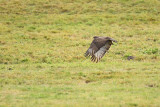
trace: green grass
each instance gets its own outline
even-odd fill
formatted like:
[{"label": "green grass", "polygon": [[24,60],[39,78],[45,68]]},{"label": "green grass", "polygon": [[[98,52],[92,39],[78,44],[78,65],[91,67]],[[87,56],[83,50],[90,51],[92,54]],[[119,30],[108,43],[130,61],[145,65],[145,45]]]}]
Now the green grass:
[{"label": "green grass", "polygon": [[[0,0],[0,106],[4,107],[9,106],[13,107],[17,106],[28,107],[32,106],[36,107],[41,106],[84,106],[135,107],[158,107],[160,104],[160,36],[160,0],[76,0]],[[110,50],[99,63],[94,63],[84,57],[85,52],[91,43],[92,39],[95,35],[112,37],[118,41],[118,44],[113,45]],[[134,56],[134,60],[127,61],[127,56]]]}]

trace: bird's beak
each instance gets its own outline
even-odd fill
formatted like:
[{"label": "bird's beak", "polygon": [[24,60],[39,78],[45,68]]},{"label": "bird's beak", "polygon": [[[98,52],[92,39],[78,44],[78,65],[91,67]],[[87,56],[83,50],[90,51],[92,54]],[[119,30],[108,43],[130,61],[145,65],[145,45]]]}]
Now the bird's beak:
[{"label": "bird's beak", "polygon": [[119,42],[113,39],[112,41],[116,43],[117,43]]},{"label": "bird's beak", "polygon": [[112,39],[113,43],[112,41],[112,45],[114,45],[114,43],[113,42],[118,43],[116,40]]}]

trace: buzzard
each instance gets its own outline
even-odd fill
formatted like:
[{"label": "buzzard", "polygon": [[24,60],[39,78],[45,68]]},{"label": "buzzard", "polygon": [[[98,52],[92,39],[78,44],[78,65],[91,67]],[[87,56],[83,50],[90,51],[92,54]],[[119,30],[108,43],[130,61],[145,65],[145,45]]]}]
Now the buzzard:
[{"label": "buzzard", "polygon": [[96,62],[96,63],[99,62],[99,61],[105,54],[109,49],[113,43],[111,42],[116,42],[117,44],[117,41],[112,38],[108,37],[104,37],[97,36],[93,37],[94,39],[91,44],[87,51],[86,50],[85,57],[87,57],[91,56],[91,61]]}]

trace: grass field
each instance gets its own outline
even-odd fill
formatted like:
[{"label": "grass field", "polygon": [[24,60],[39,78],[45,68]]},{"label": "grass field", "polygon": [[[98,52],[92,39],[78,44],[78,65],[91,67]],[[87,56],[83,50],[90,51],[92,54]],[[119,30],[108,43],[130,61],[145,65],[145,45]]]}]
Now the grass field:
[{"label": "grass field", "polygon": [[[160,0],[0,0],[0,107],[44,107],[63,106],[67,107],[74,106],[117,107],[160,107]],[[107,54],[102,59],[99,63],[94,63],[84,57],[84,53],[85,53],[91,42],[94,35],[101,36],[108,36],[115,39],[119,42],[112,46]],[[127,56],[135,56],[134,60],[127,61]]]}]

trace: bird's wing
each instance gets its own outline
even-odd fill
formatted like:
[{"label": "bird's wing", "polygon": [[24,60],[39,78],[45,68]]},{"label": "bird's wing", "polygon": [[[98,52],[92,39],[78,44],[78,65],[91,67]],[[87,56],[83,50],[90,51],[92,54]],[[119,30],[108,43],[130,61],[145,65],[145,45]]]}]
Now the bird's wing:
[{"label": "bird's wing", "polygon": [[92,56],[98,51],[98,49],[96,45],[92,42],[90,46],[86,52],[85,55],[85,57]]},{"label": "bird's wing", "polygon": [[111,41],[107,41],[107,43],[96,52],[91,58],[92,61],[95,62],[99,62],[99,61],[105,54],[109,49],[111,45]]},{"label": "bird's wing", "polygon": [[85,55],[86,57],[89,56],[93,56],[99,49],[105,45],[106,41],[106,39],[99,37],[94,37],[94,39],[91,44],[87,51],[86,51]]}]

